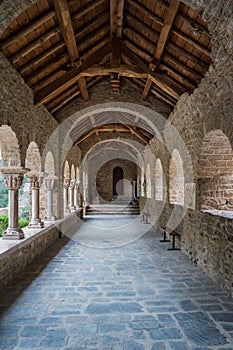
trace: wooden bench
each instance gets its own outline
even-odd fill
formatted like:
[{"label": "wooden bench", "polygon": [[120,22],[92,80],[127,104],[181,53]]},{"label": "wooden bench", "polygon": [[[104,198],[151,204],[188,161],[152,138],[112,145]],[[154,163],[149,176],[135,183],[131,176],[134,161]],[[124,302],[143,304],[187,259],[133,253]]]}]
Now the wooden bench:
[{"label": "wooden bench", "polygon": [[[175,231],[173,231],[169,233],[170,237],[172,237],[172,247],[167,249],[170,250],[180,250],[180,248],[176,247],[176,238],[179,238],[180,240],[181,234]],[[163,239],[159,241],[162,242],[171,242],[171,240],[167,238],[167,234],[168,234],[167,230],[163,227],[160,228],[163,230]]]},{"label": "wooden bench", "polygon": [[168,240],[167,237],[167,232],[165,228],[161,227],[161,228],[163,231],[163,240],[160,240],[160,242],[170,242],[169,238]]},{"label": "wooden bench", "polygon": [[170,233],[170,235],[172,238],[172,247],[167,249],[170,250],[182,250],[178,247],[176,247],[176,237],[179,238],[180,241],[181,234],[175,231],[174,231]]},{"label": "wooden bench", "polygon": [[146,224],[149,224],[151,220],[151,214],[147,213],[142,213],[143,221],[146,221]]}]

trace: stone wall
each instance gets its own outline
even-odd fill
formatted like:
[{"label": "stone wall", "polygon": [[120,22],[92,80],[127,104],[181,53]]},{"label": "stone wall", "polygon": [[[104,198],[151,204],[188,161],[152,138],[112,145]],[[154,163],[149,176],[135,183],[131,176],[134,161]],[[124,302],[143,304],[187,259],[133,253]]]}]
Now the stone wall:
[{"label": "stone wall", "polygon": [[[127,198],[131,198],[132,192],[132,188],[130,182],[136,180],[137,174],[137,168],[136,164],[126,159],[116,159],[109,161],[102,166],[99,170],[97,174],[96,181],[96,186],[98,190],[98,196],[102,202],[105,201],[110,201],[116,199],[116,196],[113,195],[113,171],[115,167],[121,167],[123,171],[124,178],[123,179],[123,195]],[[94,197],[90,192],[90,198]],[[89,183],[95,182],[90,179]]]},{"label": "stone wall", "polygon": [[[169,117],[169,121],[176,129],[184,142],[187,153],[190,157],[192,164],[192,174],[193,180],[196,185],[196,204],[192,211],[184,206],[172,205],[167,201],[164,205],[158,222],[163,226],[167,225],[171,216],[179,218],[176,230],[181,233],[181,247],[184,252],[205,271],[216,280],[233,295],[233,261],[232,257],[233,249],[233,224],[231,219],[200,212],[200,178],[201,168],[200,157],[205,137],[209,132],[219,130],[217,133],[224,133],[226,138],[233,144],[233,133],[232,112],[233,108],[232,97],[232,63],[229,55],[232,54],[233,40],[230,34],[230,4],[228,7],[226,1],[214,2],[198,1],[202,6],[203,15],[213,36],[212,45],[212,51],[213,63],[197,89],[190,96],[183,94],[180,98],[174,110]],[[161,159],[167,183],[169,186],[169,164],[171,157],[171,153],[157,147],[158,142],[155,138],[150,144],[155,156]],[[181,154],[184,165],[185,182],[187,182],[186,176],[188,171],[185,157]],[[177,139],[172,139],[173,148],[179,149],[180,145]],[[167,124],[165,135],[171,133],[171,126]],[[153,202],[149,208],[153,215],[155,205]],[[184,1],[190,5],[194,5],[197,1]],[[225,174],[228,167],[225,162],[223,166]],[[228,182],[230,197],[232,186]],[[166,194],[168,199],[169,187]],[[212,151],[216,145],[212,144]],[[145,203],[146,199],[141,202]]]},{"label": "stone wall", "polygon": [[24,242],[20,242],[17,246],[12,249],[8,250],[4,255],[4,253],[0,255],[0,284],[1,288],[6,287],[9,282],[19,277],[20,273],[24,270],[26,266],[35,260],[51,245],[58,240],[59,236],[59,230],[54,226],[43,230],[30,239]]}]

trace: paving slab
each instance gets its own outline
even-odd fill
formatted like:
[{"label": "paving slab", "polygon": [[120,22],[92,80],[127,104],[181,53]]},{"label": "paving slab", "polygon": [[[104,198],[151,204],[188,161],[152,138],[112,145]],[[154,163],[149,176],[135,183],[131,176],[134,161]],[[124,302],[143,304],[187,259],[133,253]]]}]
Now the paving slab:
[{"label": "paving slab", "polygon": [[161,233],[142,222],[140,218],[111,218],[92,218],[83,225],[79,241],[79,231],[75,235],[75,240],[64,237],[49,249],[22,274],[15,283],[1,291],[0,306],[0,349],[19,350],[23,349],[56,350],[182,350],[233,350],[233,300],[213,281],[195,265],[180,251],[167,251],[171,243],[160,243]]}]

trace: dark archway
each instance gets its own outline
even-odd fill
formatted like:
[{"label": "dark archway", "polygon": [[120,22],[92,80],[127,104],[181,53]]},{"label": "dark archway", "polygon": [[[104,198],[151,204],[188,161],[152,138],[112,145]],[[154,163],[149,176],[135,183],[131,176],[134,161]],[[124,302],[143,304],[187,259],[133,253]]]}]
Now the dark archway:
[{"label": "dark archway", "polygon": [[120,167],[115,167],[113,170],[113,195],[122,195],[124,194],[123,183],[124,173],[122,168]]}]

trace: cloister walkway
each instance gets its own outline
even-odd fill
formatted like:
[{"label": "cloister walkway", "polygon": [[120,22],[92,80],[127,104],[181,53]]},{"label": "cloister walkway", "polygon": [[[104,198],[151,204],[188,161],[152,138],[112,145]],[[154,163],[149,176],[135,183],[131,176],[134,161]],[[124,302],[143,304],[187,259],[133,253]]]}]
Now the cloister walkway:
[{"label": "cloister walkway", "polygon": [[[93,217],[87,220],[73,240],[63,237],[24,273],[16,283],[2,291],[0,299],[2,317],[0,323],[0,349],[70,349],[101,350],[105,349],[144,350],[186,350],[233,349],[233,299],[230,298],[180,251],[168,251],[169,243],[160,243],[161,234],[142,222],[140,218],[114,217]],[[117,241],[117,231],[121,238]]]}]

